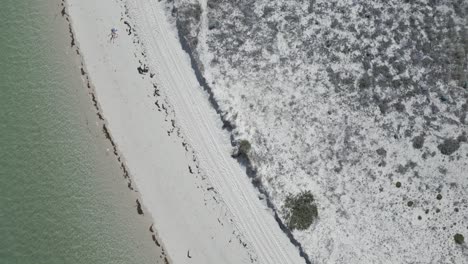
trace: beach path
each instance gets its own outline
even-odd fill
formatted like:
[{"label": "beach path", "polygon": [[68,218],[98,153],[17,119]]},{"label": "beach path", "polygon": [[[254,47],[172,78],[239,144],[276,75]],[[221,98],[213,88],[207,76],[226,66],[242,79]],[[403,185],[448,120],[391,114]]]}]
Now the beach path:
[{"label": "beach path", "polygon": [[[135,1],[101,0],[67,0],[68,10],[71,16],[74,32],[99,104],[113,139],[143,199],[144,212],[152,215],[156,229],[165,249],[173,263],[269,263],[273,264],[304,263],[299,253],[279,227],[267,206],[258,198],[258,194],[241,166],[232,158],[228,132],[222,129],[222,122],[209,103],[207,95],[199,85],[190,64],[190,60],[178,41],[174,29],[166,20],[162,4],[156,0]],[[118,36],[113,43],[109,40],[112,27],[118,29]]]}]

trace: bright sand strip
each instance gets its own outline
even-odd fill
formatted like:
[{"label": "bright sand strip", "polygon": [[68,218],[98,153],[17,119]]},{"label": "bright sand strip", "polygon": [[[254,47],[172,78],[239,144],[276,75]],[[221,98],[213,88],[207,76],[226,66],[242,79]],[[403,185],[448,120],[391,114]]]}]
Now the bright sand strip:
[{"label": "bright sand strip", "polygon": [[[222,123],[197,82],[188,57],[183,51],[174,32],[166,20],[161,4],[156,0],[132,0],[127,2],[116,0],[68,0],[68,7],[76,37],[100,105],[113,139],[122,155],[142,197],[144,206],[154,218],[155,226],[173,263],[223,264],[228,263],[269,263],[273,264],[304,263],[297,249],[291,244],[274,219],[271,212],[258,198],[258,194],[240,165],[230,157],[231,150],[228,133],[221,129]],[[111,27],[119,28],[119,36],[113,44],[108,41]],[[138,40],[133,32],[128,36],[124,22],[128,22],[137,32]],[[149,73],[139,75],[137,67],[149,64]],[[157,85],[160,95],[155,94],[153,85]],[[132,19],[126,17],[126,6]]]}]

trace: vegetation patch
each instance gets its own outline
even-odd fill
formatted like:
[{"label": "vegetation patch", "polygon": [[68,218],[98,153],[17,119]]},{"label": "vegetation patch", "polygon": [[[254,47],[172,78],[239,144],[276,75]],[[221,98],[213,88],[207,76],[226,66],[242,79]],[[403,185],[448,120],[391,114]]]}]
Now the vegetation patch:
[{"label": "vegetation patch", "polygon": [[419,135],[419,136],[414,137],[412,141],[412,144],[413,148],[417,149],[421,149],[423,147],[424,143],[425,140],[423,135]]},{"label": "vegetation patch", "polygon": [[468,142],[468,139],[466,134],[464,131],[464,133],[458,136],[457,139],[458,142],[466,142],[464,143]]},{"label": "vegetation patch", "polygon": [[444,142],[439,145],[438,144],[438,148],[442,154],[446,155],[450,155],[452,154],[459,149],[460,145],[459,141],[455,139],[451,138],[447,138],[449,139],[445,139]]},{"label": "vegetation patch", "polygon": [[376,151],[379,156],[385,157],[387,156],[387,152],[384,148],[380,148],[376,150]]},{"label": "vegetation patch", "polygon": [[292,230],[296,229],[299,230],[304,230],[310,227],[311,224],[317,219],[318,215],[318,210],[316,205],[314,201],[314,198],[310,191],[305,191],[295,195],[290,194],[286,199],[283,210],[285,217],[287,226]]},{"label": "vegetation patch", "polygon": [[464,236],[461,234],[458,233],[454,235],[454,239],[457,244],[463,244],[464,242]]},{"label": "vegetation patch", "polygon": [[247,156],[250,151],[251,147],[251,145],[249,141],[245,140],[241,140],[239,144],[239,154],[242,155],[243,155]]}]

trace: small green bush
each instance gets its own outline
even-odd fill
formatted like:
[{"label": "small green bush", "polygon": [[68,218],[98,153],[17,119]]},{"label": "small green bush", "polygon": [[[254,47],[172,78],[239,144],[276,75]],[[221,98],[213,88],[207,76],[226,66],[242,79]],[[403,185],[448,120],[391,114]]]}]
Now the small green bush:
[{"label": "small green bush", "polygon": [[285,216],[287,226],[291,229],[304,230],[310,227],[310,226],[318,216],[318,210],[316,205],[314,202],[314,198],[310,191],[305,191],[295,195],[290,195],[286,198],[285,203],[283,209]]},{"label": "small green bush", "polygon": [[458,234],[458,233],[454,235],[454,239],[457,244],[463,244],[464,242],[464,236],[462,234]]},{"label": "small green bush", "polygon": [[249,141],[245,140],[241,140],[239,144],[239,154],[247,156],[251,148],[251,145]]}]

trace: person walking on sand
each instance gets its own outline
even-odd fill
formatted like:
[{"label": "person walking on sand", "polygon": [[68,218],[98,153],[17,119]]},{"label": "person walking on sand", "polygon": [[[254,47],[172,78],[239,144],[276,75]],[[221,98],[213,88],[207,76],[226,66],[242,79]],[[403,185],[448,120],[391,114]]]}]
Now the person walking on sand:
[{"label": "person walking on sand", "polygon": [[110,38],[110,42],[114,43],[115,39],[118,37],[117,30],[118,29],[112,28],[111,31]]}]

